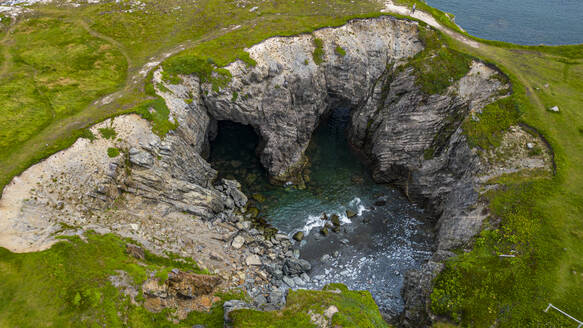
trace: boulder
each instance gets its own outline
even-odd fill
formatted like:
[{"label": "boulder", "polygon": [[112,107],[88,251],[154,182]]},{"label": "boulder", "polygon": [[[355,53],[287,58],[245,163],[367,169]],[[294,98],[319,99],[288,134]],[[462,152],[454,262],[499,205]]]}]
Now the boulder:
[{"label": "boulder", "polygon": [[175,293],[181,297],[186,298],[194,298],[198,296],[211,294],[215,287],[220,284],[222,280],[219,276],[198,274],[191,273],[178,270],[174,270],[168,274],[168,278],[165,283],[168,287],[169,293]]},{"label": "boulder", "polygon": [[335,214],[331,216],[331,221],[334,226],[340,226],[340,219],[338,215],[336,214]]},{"label": "boulder", "polygon": [[381,199],[377,200],[374,203],[375,206],[384,206],[386,205],[386,201]]},{"label": "boulder", "polygon": [[249,255],[246,259],[246,264],[249,266],[258,266],[263,265],[259,256],[255,254],[251,254],[253,255]]},{"label": "boulder", "polygon": [[353,217],[357,215],[357,213],[349,209],[347,211],[346,209],[346,214],[348,218],[349,218]]},{"label": "boulder", "polygon": [[257,218],[257,217],[259,214],[259,209],[255,207],[249,207],[247,210],[246,215],[247,217],[252,219],[253,218]]},{"label": "boulder", "polygon": [[244,193],[240,191],[241,186],[239,182],[235,180],[222,179],[223,188],[226,194],[232,199],[234,203],[238,208],[242,208],[246,205],[248,200]]},{"label": "boulder", "polygon": [[324,316],[330,320],[331,320],[333,315],[339,311],[337,307],[333,305],[331,305],[323,312]]},{"label": "boulder", "polygon": [[232,323],[232,319],[230,317],[230,313],[233,311],[243,309],[251,309],[252,307],[251,305],[243,301],[239,300],[229,300],[231,301],[226,301],[223,305],[224,315],[224,319],[223,317],[225,324],[227,324]]},{"label": "boulder", "polygon": [[294,275],[299,275],[310,270],[311,270],[311,265],[308,261],[301,259],[291,258],[289,258],[284,262],[283,269],[284,274],[289,276]]},{"label": "boulder", "polygon": [[245,243],[245,239],[242,236],[238,235],[233,240],[231,244],[232,247],[236,249],[240,249],[244,244]]},{"label": "boulder", "polygon": [[259,203],[261,203],[265,202],[265,198],[262,194],[258,193],[254,193],[252,196],[253,199]]},{"label": "boulder", "polygon": [[288,276],[284,276],[282,279],[284,283],[288,285],[291,288],[295,288],[296,284],[294,279]]},{"label": "boulder", "polygon": [[293,239],[297,241],[302,241],[304,237],[304,233],[303,231],[299,231],[297,232],[293,235]]}]

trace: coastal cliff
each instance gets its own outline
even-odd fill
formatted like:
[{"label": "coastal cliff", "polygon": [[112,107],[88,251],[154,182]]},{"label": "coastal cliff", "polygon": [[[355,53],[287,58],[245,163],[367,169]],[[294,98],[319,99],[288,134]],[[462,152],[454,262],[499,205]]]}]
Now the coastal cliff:
[{"label": "coastal cliff", "polygon": [[[480,178],[490,169],[469,146],[461,128],[465,119],[509,92],[509,84],[497,70],[477,60],[468,60],[457,76],[446,77],[446,83],[435,93],[423,85],[423,67],[431,67],[435,54],[426,52],[429,46],[426,27],[416,22],[388,17],[354,20],[341,27],[320,29],[313,33],[290,37],[273,37],[246,50],[254,65],[238,60],[225,67],[230,76],[228,82],[219,87],[194,75],[179,74],[179,83],[165,78],[164,65],[154,73],[154,84],[159,95],[163,97],[177,128],[164,137],[154,134],[146,121],[133,114],[106,120],[92,128],[97,140],[81,139],[73,146],[32,167],[6,187],[0,205],[0,229],[11,232],[1,236],[0,245],[18,253],[46,249],[63,233],[79,234],[86,230],[115,233],[137,240],[146,247],[160,253],[170,251],[187,256],[199,255],[202,262],[234,285],[244,282],[257,303],[280,305],[283,301],[284,277],[303,280],[310,266],[295,257],[288,236],[252,227],[246,219],[246,198],[236,180],[217,180],[217,173],[206,160],[218,120],[226,120],[252,126],[260,138],[258,154],[273,183],[304,186],[305,168],[309,160],[305,153],[314,131],[335,107],[350,107],[349,141],[369,159],[375,182],[398,185],[410,199],[419,204],[435,219],[437,239],[435,258],[419,270],[408,274],[404,294],[406,306],[401,322],[410,326],[428,323],[426,304],[431,288],[431,281],[452,249],[466,245],[479,230],[486,213],[479,197]],[[112,139],[102,132],[109,129],[117,133]],[[215,244],[202,252],[200,245]],[[76,227],[72,232],[62,226]]]}]

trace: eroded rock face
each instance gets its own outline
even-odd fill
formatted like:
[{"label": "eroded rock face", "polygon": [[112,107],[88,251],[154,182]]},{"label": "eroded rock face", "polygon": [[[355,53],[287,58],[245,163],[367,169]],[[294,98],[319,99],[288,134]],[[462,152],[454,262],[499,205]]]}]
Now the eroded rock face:
[{"label": "eroded rock face", "polygon": [[[253,126],[262,138],[261,161],[275,181],[283,182],[290,181],[301,183],[301,177],[297,174],[305,162],[304,152],[314,131],[325,114],[336,104],[340,102],[347,106],[356,107],[367,100],[375,84],[385,71],[387,65],[413,56],[423,48],[417,36],[417,24],[385,17],[371,20],[357,20],[338,28],[327,28],[316,31],[313,35],[304,35],[288,38],[271,38],[249,49],[250,56],[258,63],[252,68],[239,61],[226,67],[233,75],[232,83],[215,93],[210,85],[201,85],[202,106],[206,107],[210,115],[217,120],[229,120]],[[318,65],[313,61],[314,37],[324,40],[324,63]],[[346,50],[346,56],[336,55],[334,49],[338,46]]]},{"label": "eroded rock face", "polygon": [[[447,240],[439,244],[442,249],[450,249],[468,241],[480,227],[483,216],[465,212],[478,199],[474,178],[479,169],[479,160],[467,145],[460,129],[461,122],[470,112],[479,110],[501,96],[499,91],[508,87],[501,79],[493,78],[498,72],[482,63],[474,61],[469,73],[440,94],[428,95],[419,86],[412,68],[402,68],[406,61],[424,48],[418,34],[418,23],[387,17],[377,19],[357,20],[339,28],[325,28],[308,35],[289,38],[272,38],[247,50],[258,65],[250,68],[240,60],[226,67],[234,77],[226,87],[214,92],[211,84],[203,84],[191,91],[200,95],[200,102],[194,107],[205,108],[209,116],[217,120],[229,120],[253,126],[262,139],[260,153],[261,161],[275,182],[303,183],[301,171],[307,159],[304,153],[314,130],[331,109],[340,106],[352,108],[349,138],[354,147],[363,151],[371,161],[374,179],[380,183],[399,184],[411,199],[421,204],[437,218],[445,218],[439,221]],[[323,40],[323,63],[317,65],[312,58],[315,37]],[[341,56],[334,50],[339,46],[345,49],[347,55]]]}]

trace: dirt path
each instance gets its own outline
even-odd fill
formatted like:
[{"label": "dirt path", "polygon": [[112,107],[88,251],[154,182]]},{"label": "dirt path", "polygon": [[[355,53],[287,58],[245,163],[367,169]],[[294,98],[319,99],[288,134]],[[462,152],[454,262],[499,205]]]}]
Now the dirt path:
[{"label": "dirt path", "polygon": [[386,13],[395,13],[400,15],[409,16],[422,21],[435,28],[443,32],[449,36],[465,44],[474,48],[480,48],[480,43],[473,40],[451,29],[440,24],[432,15],[421,10],[416,10],[413,14],[410,7],[405,6],[395,5],[391,0],[385,2],[385,8],[380,11]]}]

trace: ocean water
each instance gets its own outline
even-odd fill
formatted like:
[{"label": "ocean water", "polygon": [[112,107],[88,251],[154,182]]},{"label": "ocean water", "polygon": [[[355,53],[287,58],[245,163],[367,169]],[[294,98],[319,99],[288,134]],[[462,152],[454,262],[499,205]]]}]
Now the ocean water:
[{"label": "ocean water", "polygon": [[456,23],[472,35],[486,39],[503,41],[527,45],[536,45],[543,44],[550,45],[573,44],[583,43],[583,0],[491,0],[483,1],[461,0],[426,0],[428,4],[443,11],[453,13]]},{"label": "ocean water", "polygon": [[[303,231],[306,237],[299,246],[303,258],[311,262],[313,268],[311,273],[312,281],[301,288],[320,288],[329,282],[342,282],[352,289],[369,290],[384,313],[396,314],[402,310],[403,304],[400,293],[405,273],[411,269],[417,268],[431,256],[433,236],[432,227],[422,209],[410,203],[400,192],[389,186],[377,184],[372,180],[370,172],[360,156],[351,150],[346,138],[346,128],[349,121],[349,109],[338,108],[315,132],[307,152],[311,161],[310,180],[306,189],[288,188],[269,185],[264,171],[255,153],[259,140],[251,127],[220,121],[218,138],[211,144],[210,163],[219,171],[221,176],[239,179],[247,196],[258,192],[264,200],[260,202],[251,200],[249,206],[258,208],[261,216],[270,224],[291,236],[298,231]],[[340,217],[341,227],[339,232],[330,231],[327,237],[319,232],[325,224],[331,222],[322,219],[324,213],[329,217],[335,214]],[[348,218],[347,210],[353,211],[356,215]]]}]

